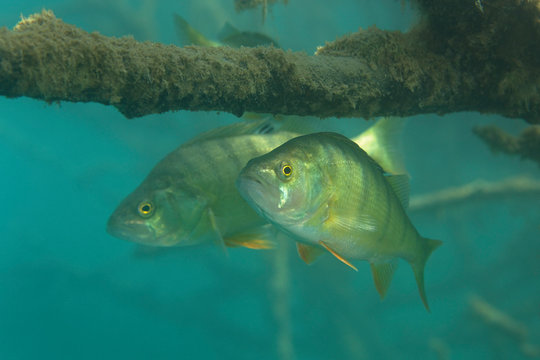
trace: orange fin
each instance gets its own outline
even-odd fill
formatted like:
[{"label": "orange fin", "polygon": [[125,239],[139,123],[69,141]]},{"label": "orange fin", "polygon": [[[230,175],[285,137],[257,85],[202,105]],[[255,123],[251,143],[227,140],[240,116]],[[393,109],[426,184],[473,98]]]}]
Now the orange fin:
[{"label": "orange fin", "polygon": [[260,233],[242,233],[224,239],[225,245],[228,247],[243,247],[256,250],[266,250],[275,248],[276,244],[270,240],[264,239],[264,236]]},{"label": "orange fin", "polygon": [[394,273],[397,266],[397,259],[387,263],[370,263],[371,268],[374,282],[377,290],[382,300],[385,296],[392,279]]},{"label": "orange fin", "polygon": [[356,271],[358,271],[358,269],[348,261],[342,257],[342,256],[337,253],[321,240],[321,241],[318,242],[327,250],[338,259]]},{"label": "orange fin", "polygon": [[296,244],[298,253],[302,260],[308,265],[314,262],[314,261],[325,251],[317,247],[297,242]]}]

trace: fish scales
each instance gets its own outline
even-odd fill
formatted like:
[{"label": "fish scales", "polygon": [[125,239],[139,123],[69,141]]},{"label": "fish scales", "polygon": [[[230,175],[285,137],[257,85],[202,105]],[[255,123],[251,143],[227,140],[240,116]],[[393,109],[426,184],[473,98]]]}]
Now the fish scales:
[{"label": "fish scales", "polygon": [[[260,154],[271,150],[294,135],[280,134],[278,135],[261,135],[257,136],[251,135],[239,136],[221,139],[208,140],[196,146],[190,146],[183,150],[182,158],[192,158],[190,167],[197,168],[198,173],[192,178],[196,179],[192,185],[205,194],[210,200],[209,206],[213,209],[217,222],[218,227],[223,231],[223,236],[232,235],[241,229],[248,227],[259,226],[265,224],[265,220],[257,216],[249,206],[241,197],[230,180],[235,178],[248,160]],[[237,212],[241,216],[231,217],[226,215],[231,211]]]},{"label": "fish scales", "polygon": [[[373,253],[364,251],[375,247],[379,257],[392,257],[397,255],[410,259],[415,250],[416,242],[411,241],[402,245],[403,234],[409,234],[408,239],[415,240],[410,234],[416,235],[416,231],[406,216],[391,216],[402,211],[402,206],[379,168],[367,154],[360,152],[346,143],[335,146],[322,141],[319,145],[319,157],[323,159],[326,164],[329,180],[332,185],[333,196],[329,221],[323,222],[323,230],[326,234],[326,241],[336,252],[347,252],[352,257],[362,259],[373,258]],[[374,220],[375,231],[359,227],[355,227],[356,232],[351,232],[349,227],[341,226],[330,220],[335,219],[346,219],[352,223],[359,219],[363,219],[368,215]],[[347,239],[346,243],[341,239]]]},{"label": "fish scales", "polygon": [[[220,242],[230,246],[245,246],[256,249],[267,236],[266,221],[257,215],[238,193],[234,185],[234,181],[241,169],[249,159],[271,150],[298,134],[284,131],[273,133],[268,132],[269,121],[265,120],[251,123],[239,123],[212,130],[180,146],[159,162],[140,185],[117,208],[108,221],[107,230],[116,237],[155,246],[191,245],[207,241]],[[256,134],[262,126],[267,133],[263,135]],[[270,246],[270,241],[265,241],[263,246]],[[148,209],[147,213],[140,213],[143,208]],[[241,243],[230,243],[239,239]]]},{"label": "fish scales", "polygon": [[[234,182],[242,167],[252,158],[263,154],[292,138],[312,128],[313,121],[293,117],[279,120],[266,118],[232,124],[207,131],[179,146],[156,165],[141,184],[119,205],[108,221],[107,231],[115,237],[153,246],[185,246],[211,241],[222,246],[242,246],[261,249],[272,246],[270,239],[271,233],[266,220],[260,217],[240,196],[234,186]],[[393,173],[402,166],[384,153],[395,143],[396,128],[402,128],[403,119],[382,119],[353,140],[371,149],[369,153],[389,170]]]},{"label": "fish scales", "polygon": [[349,266],[357,270],[347,259],[366,260],[370,263],[377,291],[384,298],[399,258],[406,260],[412,267],[424,307],[429,310],[424,288],[424,268],[428,257],[442,242],[421,237],[404,211],[408,198],[408,177],[404,175],[390,175],[354,142],[341,135],[333,133],[315,133],[294,138],[269,153],[251,160],[241,172],[236,184],[244,198],[264,217],[298,241],[298,253],[308,263],[324,249]]}]

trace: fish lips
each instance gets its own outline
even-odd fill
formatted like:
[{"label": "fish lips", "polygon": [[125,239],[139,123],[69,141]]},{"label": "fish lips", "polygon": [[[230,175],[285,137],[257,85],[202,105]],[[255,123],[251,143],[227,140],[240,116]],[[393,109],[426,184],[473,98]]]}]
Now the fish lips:
[{"label": "fish lips", "polygon": [[149,228],[142,219],[136,219],[126,220],[124,216],[115,212],[112,214],[107,223],[106,230],[110,235],[120,239],[139,243],[151,245],[155,242],[156,236],[150,226]]},{"label": "fish lips", "polygon": [[256,175],[244,170],[240,174],[236,181],[236,186],[241,195],[248,203],[252,207],[261,215],[267,218],[272,218],[270,216],[272,209],[277,209],[277,205],[279,202],[279,190]]}]

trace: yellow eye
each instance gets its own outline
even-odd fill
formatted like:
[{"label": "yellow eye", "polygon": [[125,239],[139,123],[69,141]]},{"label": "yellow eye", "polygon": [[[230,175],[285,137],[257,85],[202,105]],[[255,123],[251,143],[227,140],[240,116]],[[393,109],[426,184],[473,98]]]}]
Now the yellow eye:
[{"label": "yellow eye", "polygon": [[154,209],[152,203],[146,201],[142,201],[144,202],[139,203],[138,207],[138,211],[141,216],[143,217],[147,217],[151,215]]},{"label": "yellow eye", "polygon": [[292,167],[289,165],[284,165],[282,168],[282,172],[284,176],[288,177],[291,176],[292,172]]}]

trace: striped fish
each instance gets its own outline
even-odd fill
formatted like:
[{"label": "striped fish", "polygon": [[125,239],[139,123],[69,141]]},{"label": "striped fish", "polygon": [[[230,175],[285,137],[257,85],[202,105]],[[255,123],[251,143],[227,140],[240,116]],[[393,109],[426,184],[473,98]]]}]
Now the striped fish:
[{"label": "striped fish", "polygon": [[424,268],[428,257],[442,242],[421,237],[405,213],[408,202],[408,175],[390,175],[356,143],[341,135],[334,133],[317,133],[294,138],[269,153],[251,160],[239,175],[237,186],[243,197],[265,218],[296,240],[299,254],[308,264],[320,254],[327,251],[356,270],[348,259],[366,260],[370,262],[375,285],[381,297],[385,296],[399,258],[405,259],[412,266],[422,301],[429,312],[429,308],[424,288]]},{"label": "striped fish", "polygon": [[[235,187],[235,180],[241,170],[250,159],[268,152],[287,141],[299,135],[298,130],[309,127],[299,119],[291,117],[281,122],[270,119],[238,123],[211,130],[180,146],[158,163],[137,189],[124,199],[111,216],[107,225],[107,232],[118,238],[152,246],[180,246],[211,242],[230,247],[241,246],[257,249],[273,247],[267,221],[259,216],[242,198]],[[383,143],[393,143],[392,138],[399,136],[403,121],[398,119],[394,121],[382,119],[354,140],[373,144],[378,138]],[[399,164],[387,161],[387,168],[399,168]],[[377,151],[373,156],[387,159],[383,151]]]}]

